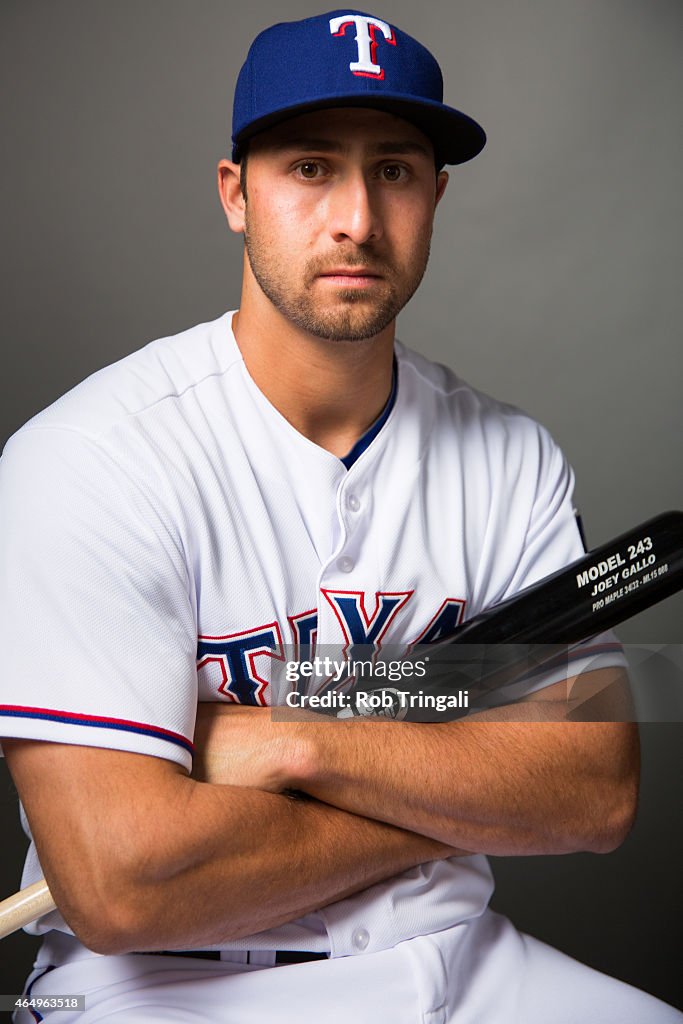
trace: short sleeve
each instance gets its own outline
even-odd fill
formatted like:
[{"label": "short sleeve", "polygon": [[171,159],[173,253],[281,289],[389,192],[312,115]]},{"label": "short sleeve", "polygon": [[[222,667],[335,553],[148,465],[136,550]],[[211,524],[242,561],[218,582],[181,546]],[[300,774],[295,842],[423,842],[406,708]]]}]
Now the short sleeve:
[{"label": "short sleeve", "polygon": [[563,453],[545,429],[536,424],[536,435],[533,447],[525,457],[531,464],[524,475],[524,482],[531,492],[532,500],[528,506],[523,547],[506,591],[500,600],[511,596],[580,557],[584,552],[573,504],[574,474]]},{"label": "short sleeve", "polygon": [[0,735],[119,749],[162,757],[190,768],[197,697],[195,613],[182,546],[164,506],[163,488],[141,459],[124,467],[104,443],[71,429],[28,426],[10,439],[0,462]]},{"label": "short sleeve", "polygon": [[[520,476],[533,497],[527,511],[523,546],[506,587],[498,600],[504,600],[561,569],[582,556],[585,550],[573,502],[574,474],[563,453],[548,432],[540,424],[535,424],[534,444],[528,444],[524,471]],[[569,677],[604,668],[625,668],[627,664],[622,647],[615,635],[610,631],[588,638],[557,657],[555,661],[523,678],[505,690],[509,699],[516,699]]]}]

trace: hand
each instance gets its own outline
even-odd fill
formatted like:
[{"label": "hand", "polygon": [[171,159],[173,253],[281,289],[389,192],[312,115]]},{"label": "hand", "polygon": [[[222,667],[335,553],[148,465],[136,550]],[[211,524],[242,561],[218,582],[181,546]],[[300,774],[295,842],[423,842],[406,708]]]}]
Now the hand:
[{"label": "hand", "polygon": [[278,793],[297,786],[297,779],[301,778],[307,755],[307,744],[304,732],[296,724],[303,721],[326,722],[325,716],[300,711],[285,713],[284,709],[278,709],[278,721],[273,721],[271,708],[219,703],[199,703],[194,736],[195,752],[192,775],[196,781],[252,788]]}]

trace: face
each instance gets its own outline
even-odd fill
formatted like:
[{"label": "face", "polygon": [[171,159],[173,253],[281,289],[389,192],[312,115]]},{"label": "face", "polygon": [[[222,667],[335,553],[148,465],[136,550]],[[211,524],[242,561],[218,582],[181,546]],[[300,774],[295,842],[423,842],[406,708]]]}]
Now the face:
[{"label": "face", "polygon": [[359,340],[375,337],[391,323],[418,287],[427,266],[435,206],[446,185],[447,175],[436,176],[432,145],[419,130],[402,119],[376,110],[334,109],[297,117],[255,137],[250,144],[244,226],[248,270],[266,299],[293,324],[315,336],[332,340]]}]

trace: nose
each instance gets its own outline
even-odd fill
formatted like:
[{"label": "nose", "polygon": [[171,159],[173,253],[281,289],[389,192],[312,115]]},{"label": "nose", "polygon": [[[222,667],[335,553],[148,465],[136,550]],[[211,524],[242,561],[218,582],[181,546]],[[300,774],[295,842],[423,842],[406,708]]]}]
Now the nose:
[{"label": "nose", "polygon": [[329,230],[335,241],[341,242],[349,240],[358,245],[376,241],[383,235],[379,208],[378,197],[373,195],[372,189],[362,172],[344,177],[337,182],[329,198]]}]

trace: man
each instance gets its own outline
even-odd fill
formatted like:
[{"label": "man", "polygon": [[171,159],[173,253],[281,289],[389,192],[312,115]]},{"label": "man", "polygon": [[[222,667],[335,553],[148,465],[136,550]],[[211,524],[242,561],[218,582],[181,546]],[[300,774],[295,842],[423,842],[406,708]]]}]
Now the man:
[{"label": "man", "polygon": [[86,1012],[59,1021],[299,1020],[303,1013],[328,1021],[674,1021],[681,1015],[648,996],[607,979],[521,934],[486,908],[493,884],[484,855],[612,850],[631,827],[637,784],[637,741],[630,724],[564,722],[579,674],[598,692],[620,658],[586,644],[571,665],[529,685],[523,701],[462,722],[274,721],[266,707],[285,700],[267,668],[293,644],[301,651],[425,643],[574,558],[581,550],[571,504],[572,474],[546,431],[517,411],[495,402],[395,342],[395,317],[419,285],[427,263],[434,213],[448,183],[442,165],[472,159],[485,143],[480,126],[442,102],[439,66],[421,44],[377,17],[343,10],[266,30],[253,44],[235,90],[232,160],[219,164],[219,191],[231,229],[245,237],[241,309],[176,337],[161,340],[85,382],[14,435],[2,459],[3,686],[1,703],[3,746],[33,833],[24,882],[45,873],[60,910],[39,925],[45,936],[28,994],[86,993]]}]

